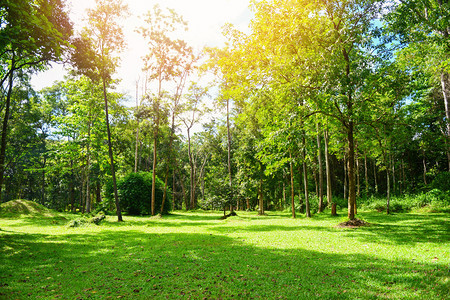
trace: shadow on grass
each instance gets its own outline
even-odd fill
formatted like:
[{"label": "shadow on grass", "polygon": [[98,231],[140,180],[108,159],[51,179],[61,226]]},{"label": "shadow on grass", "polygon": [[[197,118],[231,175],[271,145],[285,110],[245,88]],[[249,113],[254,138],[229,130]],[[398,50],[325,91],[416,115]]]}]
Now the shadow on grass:
[{"label": "shadow on grass", "polygon": [[219,235],[203,234],[171,233],[164,234],[146,233],[138,230],[112,231],[105,229],[101,232],[93,234],[74,234],[59,236],[40,234],[0,234],[0,298],[10,299],[39,298],[59,298],[69,299],[82,298],[171,299],[183,297],[198,299],[237,299],[241,298],[282,299],[330,299],[437,298],[444,298],[449,287],[445,279],[447,269],[440,263],[418,264],[410,261],[382,259],[364,254],[341,255],[301,249],[265,249],[246,244],[242,241]]},{"label": "shadow on grass", "polygon": [[358,230],[354,230],[348,231],[350,235],[372,242],[403,245],[401,244],[412,245],[419,243],[425,243],[429,242],[436,243],[450,243],[450,215],[446,214],[398,214],[388,215],[376,213],[363,213],[362,215],[366,221],[373,224],[372,226],[359,228]]}]

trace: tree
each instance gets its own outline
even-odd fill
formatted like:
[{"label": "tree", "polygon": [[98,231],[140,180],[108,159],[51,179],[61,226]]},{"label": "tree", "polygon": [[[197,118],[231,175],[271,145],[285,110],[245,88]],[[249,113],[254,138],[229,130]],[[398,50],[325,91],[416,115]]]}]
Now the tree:
[{"label": "tree", "polygon": [[[186,101],[184,107],[187,115],[184,117],[180,117],[183,123],[185,124],[187,132],[188,152],[189,163],[190,167],[190,208],[193,209],[196,207],[195,195],[197,184],[197,174],[196,159],[195,155],[192,150],[191,145],[191,131],[193,127],[201,118],[203,114],[207,113],[206,107],[203,106],[202,103],[203,98],[208,95],[208,89],[200,86],[193,82],[190,87],[186,96]],[[204,162],[206,163],[206,159]]]},{"label": "tree", "polygon": [[72,33],[72,28],[62,0],[43,0],[32,2],[24,0],[18,1],[3,1],[0,5],[0,62],[1,66],[0,75],[1,96],[5,101],[0,150],[0,203],[1,201],[1,191],[3,184],[3,178],[5,166],[5,156],[7,143],[8,125],[14,80],[23,73],[29,73],[43,69],[48,66],[49,62],[62,60],[63,55],[69,48],[69,39]]},{"label": "tree", "polygon": [[117,19],[123,18],[127,12],[127,6],[122,4],[121,0],[110,1],[104,0],[96,0],[97,8],[88,10],[88,27],[84,28],[82,36],[75,41],[76,50],[72,57],[79,72],[88,76],[94,81],[100,81],[102,84],[106,126],[108,141],[108,150],[110,162],[111,172],[113,182],[116,210],[119,222],[123,220],[120,207],[117,190],[116,174],[111,137],[111,133],[108,108],[108,89],[113,82],[112,76],[118,64],[118,58],[113,56],[124,48],[125,44],[122,29],[119,24]]},{"label": "tree", "polygon": [[179,29],[187,30],[187,23],[173,9],[162,10],[159,5],[155,5],[152,11],[147,12],[144,16],[147,27],[141,27],[138,31],[147,41],[149,48],[149,52],[144,58],[145,65],[143,69],[149,74],[148,80],[156,83],[156,92],[153,98],[153,108],[155,118],[153,124],[153,161],[152,172],[154,177],[152,191],[152,215],[156,214],[154,202],[156,182],[157,147],[160,122],[161,121],[159,112],[163,95],[163,83],[171,80],[183,74],[182,61],[192,51],[183,40],[171,38],[171,34]]}]

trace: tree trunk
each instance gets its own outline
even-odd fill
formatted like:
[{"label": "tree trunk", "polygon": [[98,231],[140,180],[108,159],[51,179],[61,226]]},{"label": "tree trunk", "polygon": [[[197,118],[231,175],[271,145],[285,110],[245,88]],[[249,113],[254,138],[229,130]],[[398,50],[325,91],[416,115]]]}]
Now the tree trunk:
[{"label": "tree trunk", "polygon": [[392,173],[392,191],[393,195],[396,195],[396,189],[395,166],[395,162],[392,155],[391,156],[391,160],[390,158],[391,163]]},{"label": "tree trunk", "polygon": [[73,162],[74,161],[70,160],[71,169],[69,185],[69,201],[71,205],[71,210],[74,214],[76,212],[75,207],[75,198],[74,181],[74,177],[73,166]]},{"label": "tree trunk", "polygon": [[[156,164],[157,156],[157,142],[158,134],[157,132],[158,128],[155,128],[155,131],[153,141],[153,152],[152,171],[152,184],[151,203],[151,213],[153,217],[155,214],[155,200],[156,192],[155,194],[156,188],[156,168],[157,162]],[[157,119],[159,118],[158,116]]]},{"label": "tree trunk", "polygon": [[190,127],[187,128],[188,146],[188,154],[190,169],[190,209],[194,209],[195,207],[194,198],[195,194],[194,187],[194,179],[195,181],[194,174],[195,174],[193,158],[191,148],[190,131]]},{"label": "tree trunk", "polygon": [[365,180],[365,197],[367,200],[369,192],[369,190],[368,175],[367,160],[367,156],[365,152],[364,155],[364,164]]},{"label": "tree trunk", "polygon": [[111,172],[113,183],[114,196],[115,200],[116,211],[118,219],[118,222],[122,222],[123,220],[119,201],[117,187],[116,177],[115,172],[115,168],[113,155],[111,139],[111,134],[109,122],[108,103],[107,99],[106,84],[105,79],[103,79],[103,92],[105,107],[105,117],[107,130],[108,144],[108,150],[110,162]]},{"label": "tree trunk", "polygon": [[[13,84],[14,72],[12,71],[9,76],[8,89],[5,106],[5,111],[2,128],[1,144],[0,157],[0,203],[2,202],[1,198],[2,188],[4,180],[5,162],[6,154],[7,138],[8,120],[9,122],[10,113],[11,99]],[[14,68],[15,60],[13,55],[12,61],[12,65],[11,70]]]},{"label": "tree trunk", "polygon": [[375,189],[375,193],[378,194],[378,190],[377,177],[376,163],[374,161],[373,167],[374,165],[373,171],[374,169],[374,181]]},{"label": "tree trunk", "polygon": [[311,217],[309,201],[308,188],[307,168],[306,161],[306,144],[305,133],[303,133],[302,141],[303,147],[302,155],[303,165],[303,175],[305,199],[305,203],[306,217],[310,218]]},{"label": "tree trunk", "polygon": [[329,139],[328,132],[328,128],[327,128],[324,133],[325,149],[325,157],[326,171],[327,191],[327,202],[329,207],[332,203],[332,195],[331,176],[331,172],[329,160],[329,152],[328,147]]},{"label": "tree trunk", "polygon": [[295,206],[294,197],[294,175],[293,170],[292,155],[290,151],[289,150],[290,162],[290,178],[291,196],[291,202],[292,218],[296,218]]},{"label": "tree trunk", "polygon": [[[359,156],[357,151],[355,151],[355,159],[356,177],[356,198],[360,198],[360,180],[359,163]],[[358,145],[355,145],[355,149],[356,147]]]},{"label": "tree trunk", "polygon": [[261,162],[260,163],[260,169],[261,167],[260,174],[260,182],[258,191],[259,205],[259,210],[258,214],[260,215],[264,215],[265,214],[264,207],[263,190],[262,192],[263,186],[263,166]]},{"label": "tree trunk", "polygon": [[391,193],[390,188],[390,175],[389,173],[390,167],[388,162],[386,158],[385,161],[386,167],[386,171],[387,189],[387,196],[386,209],[386,213],[389,214],[390,212],[390,197]]},{"label": "tree trunk", "polygon": [[230,130],[229,113],[229,100],[227,97],[227,136],[228,162],[229,184],[230,192],[229,198],[230,208],[230,213],[234,212],[233,211],[233,207],[232,200],[233,202],[232,183],[231,163],[231,134]]},{"label": "tree trunk", "polygon": [[138,169],[138,164],[139,158],[138,160],[139,146],[139,134],[140,129],[139,112],[139,106],[138,93],[139,83],[140,82],[136,81],[136,124],[137,122],[136,131],[136,135],[135,154],[135,161],[134,172],[136,173]]},{"label": "tree trunk", "polygon": [[343,189],[344,195],[344,199],[347,199],[347,193],[348,195],[347,186],[348,188],[347,177],[348,171],[346,155],[344,153],[344,159],[343,157],[344,165],[344,184]]},{"label": "tree trunk", "polygon": [[323,212],[323,211],[325,207],[323,199],[323,168],[322,164],[321,147],[321,143],[319,127],[319,123],[318,122],[316,123],[317,135],[318,157],[318,162],[319,190],[318,197],[319,195],[319,212]]},{"label": "tree trunk", "polygon": [[89,116],[88,131],[88,136],[86,148],[86,213],[90,213],[91,212],[91,208],[90,187],[90,146],[91,126],[91,121]]},{"label": "tree trunk", "polygon": [[427,185],[427,180],[426,175],[427,171],[426,160],[425,153],[424,149],[422,149],[422,153],[423,159],[422,158],[423,170],[423,180],[425,185]]},{"label": "tree trunk", "polygon": [[450,109],[449,98],[450,90],[448,86],[450,77],[449,73],[445,72],[442,72],[440,78],[441,76],[441,83],[444,102],[446,121],[446,141],[448,161],[448,169],[450,172],[450,152],[449,148],[450,144]]},{"label": "tree trunk", "polygon": [[153,152],[152,173],[152,184],[151,205],[151,213],[153,217],[155,215],[156,187],[156,177],[157,155],[157,148],[159,129],[160,116],[159,113],[159,107],[160,95],[157,99],[155,99],[156,103],[154,103],[156,116],[154,132],[153,143]]},{"label": "tree trunk", "polygon": [[348,145],[348,182],[349,186],[348,207],[348,218],[352,221],[355,217],[356,209],[356,198],[354,168],[354,159],[355,155],[354,148],[354,139],[353,132],[354,126],[353,121],[350,121],[348,125],[347,131]]},{"label": "tree trunk", "polygon": [[[172,116],[172,121],[170,134],[169,141],[168,163],[166,169],[164,184],[164,189],[162,202],[161,211],[161,215],[163,212],[163,210],[165,203],[167,195],[168,179],[169,171],[169,167],[173,164],[172,153],[173,137],[175,129],[175,114],[173,111]],[[174,184],[173,182],[173,186],[174,188]]]}]

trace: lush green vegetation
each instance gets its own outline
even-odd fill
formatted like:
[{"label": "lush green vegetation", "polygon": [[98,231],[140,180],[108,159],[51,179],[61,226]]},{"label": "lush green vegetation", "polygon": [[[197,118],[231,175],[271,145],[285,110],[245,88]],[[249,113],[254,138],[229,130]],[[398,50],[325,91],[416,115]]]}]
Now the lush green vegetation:
[{"label": "lush green vegetation", "polygon": [[[180,298],[236,298],[399,299],[447,298],[449,293],[450,128],[450,5],[439,0],[321,0],[251,0],[252,20],[246,33],[229,24],[222,28],[227,43],[220,48],[194,49],[179,36],[189,26],[177,12],[156,5],[142,16],[142,26],[136,29],[147,48],[136,74],[136,97],[117,92],[118,79],[130,74],[118,74],[122,51],[130,37],[125,36],[121,26],[129,11],[122,0],[99,0],[87,12],[84,27],[71,23],[65,0],[6,0],[0,6],[0,298]],[[64,62],[69,75],[39,91],[33,89],[29,79],[55,62]],[[373,225],[356,228],[336,227],[339,222],[364,223],[356,217]],[[331,215],[337,206],[338,218]]]},{"label": "lush green vegetation", "polygon": [[[231,24],[224,26],[223,34],[229,43],[220,48],[194,49],[184,41],[182,34],[188,25],[176,11],[156,6],[143,15],[143,25],[136,29],[148,47],[142,59],[142,70],[136,70],[136,96],[117,92],[117,80],[127,75],[118,73],[121,53],[129,39],[119,25],[128,15],[126,1],[97,1],[96,6],[87,10],[84,28],[70,22],[66,2],[59,0],[33,2],[21,0],[1,2],[0,7],[0,115],[2,122],[0,149],[0,202],[18,199],[29,199],[56,210],[88,213],[108,209],[115,210],[120,222],[122,210],[128,213],[157,215],[160,211],[158,204],[163,201],[173,209],[229,209],[285,210],[309,216],[334,204],[348,208],[348,217],[353,220],[358,205],[385,211],[405,211],[426,205],[440,211],[448,205],[450,182],[450,81],[449,6],[439,1],[391,1],[387,0],[309,1],[260,0],[251,2],[252,18],[247,32],[241,32]],[[36,73],[62,60],[70,74],[40,91],[33,90],[29,79]],[[123,184],[125,179],[140,171],[152,173],[150,192],[145,195]],[[133,192],[132,198],[119,197]]]},{"label": "lush green vegetation", "polygon": [[47,216],[32,214],[18,218],[1,218],[0,223],[0,299],[41,298],[45,299],[68,298],[107,298],[177,299],[183,297],[214,299],[251,298],[276,299],[445,299],[449,293],[450,233],[448,214],[415,213],[387,215],[374,212],[360,212],[360,217],[373,225],[356,229],[335,227],[339,222],[346,219],[344,210],[340,217],[332,217],[327,214],[319,214],[310,219],[291,219],[289,213],[267,211],[267,216],[261,217],[252,212],[239,212],[237,217],[220,220],[221,212],[192,211],[188,212],[177,211],[169,216],[158,218],[124,216],[125,222],[119,224],[111,216],[99,225],[90,224],[75,228],[66,226],[76,215],[54,213]]}]

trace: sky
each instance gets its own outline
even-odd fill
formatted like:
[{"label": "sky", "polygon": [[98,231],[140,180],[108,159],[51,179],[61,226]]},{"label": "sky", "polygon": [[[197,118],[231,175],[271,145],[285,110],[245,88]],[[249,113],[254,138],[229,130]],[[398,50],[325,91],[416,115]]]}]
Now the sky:
[{"label": "sky", "polygon": [[[152,9],[155,4],[159,4],[163,8],[172,8],[187,21],[189,30],[180,37],[197,50],[201,49],[205,46],[218,47],[223,46],[225,42],[221,29],[224,24],[229,23],[233,24],[239,29],[245,32],[248,28],[252,14],[249,8],[250,0],[122,0],[130,9],[130,16],[123,25],[124,34],[128,45],[121,55],[121,65],[116,74],[121,81],[117,89],[131,96],[135,94],[136,82],[139,78],[142,67],[142,58],[147,52],[146,44],[140,34],[136,33],[135,29],[143,21],[139,18],[146,12]],[[95,8],[95,1],[89,0],[67,0],[67,4],[70,10],[71,19],[74,23],[75,31],[79,31],[83,25],[83,21],[86,17],[86,8]],[[52,64],[52,69],[42,72],[32,78],[33,87],[38,90],[51,85],[57,80],[62,80],[65,72],[61,65]]]}]

